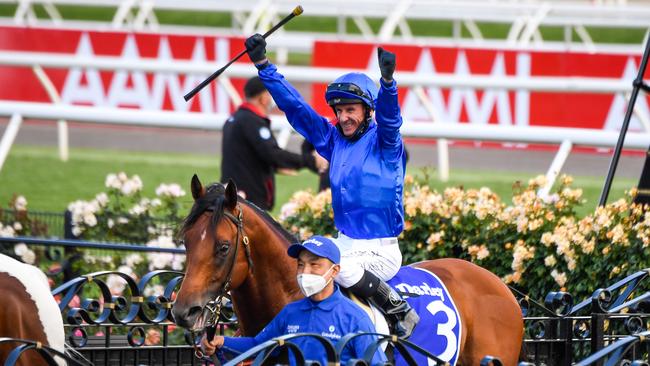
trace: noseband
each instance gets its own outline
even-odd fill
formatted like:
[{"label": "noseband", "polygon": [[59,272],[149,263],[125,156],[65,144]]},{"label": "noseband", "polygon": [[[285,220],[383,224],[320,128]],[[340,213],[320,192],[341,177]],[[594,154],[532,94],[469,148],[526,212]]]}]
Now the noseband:
[{"label": "noseband", "polygon": [[[238,216],[236,216],[227,211],[223,211],[223,215],[229,219],[237,228],[234,252],[232,256],[226,278],[223,285],[219,290],[215,298],[204,305],[201,316],[205,318],[204,326],[207,331],[207,337],[209,341],[213,338],[219,323],[222,307],[223,296],[230,290],[234,268],[236,263],[240,239],[240,237],[244,248],[248,264],[249,273],[253,271],[253,262],[250,252],[249,237],[244,233],[243,210],[240,205],[236,205],[239,211]],[[203,358],[203,354],[195,344],[195,353],[198,358]],[[216,210],[216,206],[211,206],[205,210],[210,211],[214,216]]]}]

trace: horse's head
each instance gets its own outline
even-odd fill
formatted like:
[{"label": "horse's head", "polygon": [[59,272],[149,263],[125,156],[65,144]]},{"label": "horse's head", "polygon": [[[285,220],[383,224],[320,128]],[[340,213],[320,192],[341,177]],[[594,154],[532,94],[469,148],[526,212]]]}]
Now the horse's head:
[{"label": "horse's head", "polygon": [[202,328],[206,320],[202,315],[205,305],[230,289],[236,287],[244,281],[250,268],[250,255],[248,247],[248,239],[243,228],[243,207],[238,204],[237,189],[232,180],[226,186],[216,183],[204,188],[195,174],[191,182],[191,190],[194,201],[193,207],[184,221],[181,232],[186,248],[186,272],[173,308],[173,315],[177,324],[186,328],[195,329]]}]

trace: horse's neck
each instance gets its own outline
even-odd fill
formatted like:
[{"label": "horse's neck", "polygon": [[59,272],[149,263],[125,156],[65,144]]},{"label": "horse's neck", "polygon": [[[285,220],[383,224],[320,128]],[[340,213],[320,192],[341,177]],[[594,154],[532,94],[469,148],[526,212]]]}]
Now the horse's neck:
[{"label": "horse's neck", "polygon": [[254,270],[240,286],[232,291],[233,300],[243,335],[252,336],[256,334],[288,303],[300,297],[296,279],[296,261],[287,255],[287,240],[260,217],[251,213],[246,220],[246,232],[250,241],[251,254]]}]

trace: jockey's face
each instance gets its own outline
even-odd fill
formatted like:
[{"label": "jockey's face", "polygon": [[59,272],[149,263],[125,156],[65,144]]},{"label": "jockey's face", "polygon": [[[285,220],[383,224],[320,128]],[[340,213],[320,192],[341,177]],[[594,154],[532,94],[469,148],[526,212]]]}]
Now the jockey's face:
[{"label": "jockey's face", "polygon": [[349,137],[353,135],[359,126],[365,118],[365,112],[363,104],[359,103],[353,104],[339,104],[334,107],[338,121],[338,122],[342,129],[344,136]]},{"label": "jockey's face", "polygon": [[[317,256],[307,250],[302,250],[298,256],[297,265],[297,274],[304,274],[325,275],[329,269],[330,270],[326,277],[326,280],[337,275],[339,271],[339,265],[335,265],[327,258]],[[332,268],[333,264],[335,268]]]}]

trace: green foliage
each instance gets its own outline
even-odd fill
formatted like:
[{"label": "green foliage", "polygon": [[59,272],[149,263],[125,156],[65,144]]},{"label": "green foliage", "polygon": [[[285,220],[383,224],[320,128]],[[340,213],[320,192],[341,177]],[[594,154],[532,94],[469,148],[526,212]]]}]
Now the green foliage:
[{"label": "green foliage", "polygon": [[[545,197],[536,194],[546,179],[542,176],[529,181],[527,185],[514,183],[512,202],[506,204],[496,193],[485,187],[479,189],[447,188],[440,193],[408,175],[405,190],[405,229],[399,239],[405,263],[437,258],[454,257],[469,260],[490,270],[509,283],[529,293],[532,298],[542,299],[551,290],[567,290],[579,299],[588,296],[596,289],[612,283],[613,279],[650,266],[650,212],[642,207],[630,204],[633,193],[579,219],[576,211],[584,202],[581,189],[572,188],[573,178],[563,176],[555,190]],[[308,192],[297,192],[282,210],[281,220],[289,229],[305,238],[315,233],[332,235],[334,231],[328,192],[314,196]]]}]

